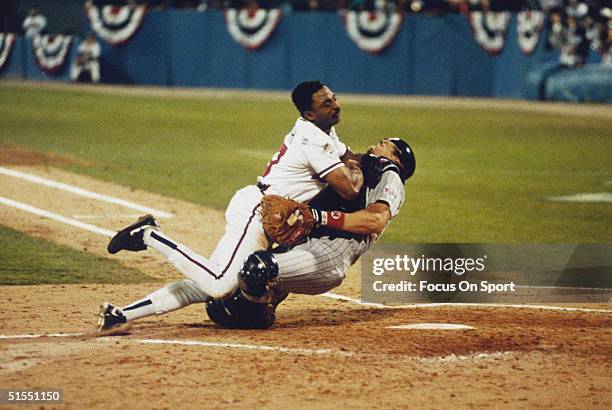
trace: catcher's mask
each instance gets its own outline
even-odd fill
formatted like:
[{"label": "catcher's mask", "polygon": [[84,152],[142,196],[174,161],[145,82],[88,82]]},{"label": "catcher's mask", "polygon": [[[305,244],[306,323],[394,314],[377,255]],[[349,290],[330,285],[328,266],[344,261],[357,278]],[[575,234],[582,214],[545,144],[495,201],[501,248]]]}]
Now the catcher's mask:
[{"label": "catcher's mask", "polygon": [[395,147],[397,149],[400,160],[401,167],[400,170],[400,176],[404,183],[414,174],[416,166],[416,162],[413,150],[411,148],[405,141],[399,138],[387,138],[386,140],[391,142]]}]

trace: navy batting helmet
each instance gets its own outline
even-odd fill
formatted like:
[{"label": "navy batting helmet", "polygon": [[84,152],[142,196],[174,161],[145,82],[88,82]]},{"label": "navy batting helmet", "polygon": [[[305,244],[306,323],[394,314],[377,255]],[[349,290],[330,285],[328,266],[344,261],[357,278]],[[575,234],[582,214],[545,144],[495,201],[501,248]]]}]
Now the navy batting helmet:
[{"label": "navy batting helmet", "polygon": [[399,138],[388,138],[387,140],[391,142],[396,148],[400,159],[401,168],[400,176],[404,183],[409,178],[414,174],[416,166],[416,162],[413,150],[411,148],[405,141]]}]

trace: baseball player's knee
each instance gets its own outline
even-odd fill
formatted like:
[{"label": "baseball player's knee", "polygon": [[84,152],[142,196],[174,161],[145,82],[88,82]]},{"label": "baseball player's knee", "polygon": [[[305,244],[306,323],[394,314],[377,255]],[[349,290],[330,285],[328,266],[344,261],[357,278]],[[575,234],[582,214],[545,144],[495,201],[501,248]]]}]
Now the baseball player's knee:
[{"label": "baseball player's knee", "polygon": [[238,280],[240,288],[245,295],[254,301],[265,297],[268,291],[267,286],[269,282],[278,276],[278,264],[272,253],[267,251],[256,251],[248,257],[238,275]]},{"label": "baseball player's knee", "polygon": [[187,305],[195,303],[203,303],[208,299],[208,295],[201,290],[193,281],[189,279],[171,283],[166,286],[168,292],[174,295],[183,305]]},{"label": "baseball player's knee", "polygon": [[324,272],[322,276],[318,281],[307,294],[316,295],[328,292],[341,285],[344,280],[346,276],[344,270],[337,268],[326,272]]},{"label": "baseball player's knee", "polygon": [[242,329],[266,329],[272,326],[275,321],[275,305],[255,303],[247,300],[239,289],[231,297],[224,300],[212,299],[206,303],[206,311],[209,317],[212,321],[220,326],[227,328]]}]

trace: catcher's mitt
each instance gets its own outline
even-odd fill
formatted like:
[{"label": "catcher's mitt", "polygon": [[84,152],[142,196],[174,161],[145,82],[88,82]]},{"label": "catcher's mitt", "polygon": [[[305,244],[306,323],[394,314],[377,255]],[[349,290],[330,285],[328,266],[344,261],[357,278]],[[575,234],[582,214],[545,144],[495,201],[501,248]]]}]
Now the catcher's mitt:
[{"label": "catcher's mitt", "polygon": [[272,242],[281,245],[288,246],[292,246],[296,244],[309,234],[315,225],[315,220],[312,213],[307,205],[299,202],[276,195],[264,195],[261,201],[261,211],[264,230]]}]

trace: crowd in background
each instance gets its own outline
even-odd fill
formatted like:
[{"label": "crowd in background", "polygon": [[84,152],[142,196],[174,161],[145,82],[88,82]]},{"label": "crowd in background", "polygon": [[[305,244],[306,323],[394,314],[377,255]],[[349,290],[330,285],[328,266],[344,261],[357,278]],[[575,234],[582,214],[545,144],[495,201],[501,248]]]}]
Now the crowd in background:
[{"label": "crowd in background", "polygon": [[[610,0],[129,0],[130,3],[145,3],[155,9],[176,8],[200,10],[234,8],[288,8],[295,11],[336,11],[346,9],[360,11],[366,10],[371,11],[380,10],[435,14],[458,13],[467,13],[472,10],[485,11],[514,11],[533,10],[542,11],[548,16],[546,20],[548,36],[547,47],[560,49],[560,64],[567,66],[580,66],[585,63],[588,53],[592,50],[601,53],[603,63],[612,65],[610,47],[612,40],[612,5]],[[126,4],[124,0],[93,0],[99,4],[107,4],[112,1],[116,4]]]},{"label": "crowd in background", "polygon": [[[351,10],[362,11],[374,11],[379,10],[434,14],[467,13],[472,10],[487,11],[511,11],[534,10],[543,11],[547,16],[546,22],[548,35],[546,46],[550,49],[555,48],[560,49],[560,64],[567,66],[582,66],[591,50],[601,53],[603,64],[612,64],[610,45],[612,41],[612,5],[610,0],[427,0],[92,0],[96,6],[109,5],[146,4],[154,10],[173,8],[204,11],[209,9],[244,8],[252,9],[281,7],[289,11],[306,11],[310,10],[325,11]],[[45,32],[47,24],[46,18],[36,7],[32,7],[29,14],[18,28],[28,37]],[[16,31],[15,25],[11,20],[16,12],[18,0],[2,0],[0,4],[0,32]]]}]

